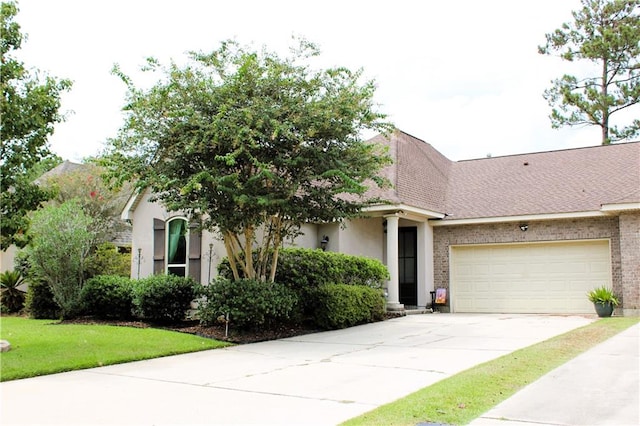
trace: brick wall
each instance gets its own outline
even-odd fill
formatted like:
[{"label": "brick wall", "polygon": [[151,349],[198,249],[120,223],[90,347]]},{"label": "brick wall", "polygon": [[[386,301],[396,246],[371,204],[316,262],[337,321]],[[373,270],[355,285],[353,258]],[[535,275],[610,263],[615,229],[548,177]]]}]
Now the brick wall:
[{"label": "brick wall", "polygon": [[625,213],[620,215],[619,221],[620,235],[621,269],[621,274],[623,285],[623,310],[625,315],[640,315],[640,214]]},{"label": "brick wall", "polygon": [[[451,245],[474,244],[510,243],[606,239],[610,240],[613,291],[621,297],[624,309],[638,309],[639,303],[638,284],[640,257],[638,246],[640,239],[640,214],[621,217],[624,229],[620,229],[619,220],[617,216],[596,218],[538,221],[527,221],[528,228],[526,232],[521,231],[518,222],[476,225],[442,226],[434,226],[434,287],[449,288],[449,249]],[[623,241],[624,257],[621,256],[621,231],[625,234]]]}]

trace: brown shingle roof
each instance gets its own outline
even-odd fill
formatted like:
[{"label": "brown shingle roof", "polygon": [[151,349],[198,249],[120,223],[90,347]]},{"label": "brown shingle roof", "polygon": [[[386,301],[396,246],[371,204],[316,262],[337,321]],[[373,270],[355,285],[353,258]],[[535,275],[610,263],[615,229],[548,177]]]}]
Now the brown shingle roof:
[{"label": "brown shingle roof", "polygon": [[371,141],[388,144],[395,164],[384,172],[395,187],[382,195],[395,204],[404,204],[447,214],[447,219],[489,218],[528,215],[599,211],[603,204],[640,203],[640,142],[618,144],[452,162],[427,143],[400,131],[396,131],[389,138],[377,137]]},{"label": "brown shingle roof", "polygon": [[442,212],[445,206],[445,200],[448,177],[453,163],[435,149],[431,145],[404,132],[397,130],[387,138],[380,135],[374,138],[370,142],[382,143],[389,146],[389,154],[395,163],[384,170],[384,176],[391,181],[393,188],[377,195],[393,203],[401,203],[427,210]]}]

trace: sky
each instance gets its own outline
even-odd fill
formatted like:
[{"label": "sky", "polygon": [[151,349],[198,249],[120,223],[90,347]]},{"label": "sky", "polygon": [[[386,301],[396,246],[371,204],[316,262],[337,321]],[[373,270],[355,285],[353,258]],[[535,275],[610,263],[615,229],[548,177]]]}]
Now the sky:
[{"label": "sky", "polygon": [[107,139],[115,136],[123,122],[124,84],[110,72],[115,62],[136,81],[145,58],[153,55],[165,63],[170,60],[183,61],[188,51],[211,51],[219,47],[221,40],[234,39],[244,45],[264,46],[285,56],[294,36],[301,36],[319,45],[322,52],[319,63],[324,67],[345,66],[351,69],[363,69],[365,78],[376,80],[375,103],[396,127],[431,144],[451,160],[459,160],[598,145],[601,138],[597,127],[552,129],[548,116],[551,109],[541,95],[553,79],[565,74],[577,74],[585,66],[538,54],[538,46],[545,43],[545,34],[572,20],[571,11],[580,9],[580,0],[438,0],[338,0],[307,1],[293,0],[241,0],[225,1],[203,0],[19,0],[16,20],[28,37],[18,55],[25,64],[57,77],[73,80],[73,89],[62,96],[62,109],[68,120],[57,125],[50,141],[53,151],[65,159],[76,161],[99,153]]}]

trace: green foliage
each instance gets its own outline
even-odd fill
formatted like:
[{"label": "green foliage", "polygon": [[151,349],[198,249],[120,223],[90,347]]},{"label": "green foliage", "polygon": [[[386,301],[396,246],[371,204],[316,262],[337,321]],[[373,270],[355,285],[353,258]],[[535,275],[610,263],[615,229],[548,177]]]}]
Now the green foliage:
[{"label": "green foliage", "polygon": [[190,278],[179,277],[172,275],[157,275],[134,281],[133,292],[134,311],[139,317],[153,321],[160,322],[176,322],[184,319],[192,301],[198,297],[201,291],[201,286]]},{"label": "green foliage", "polygon": [[[185,211],[191,218],[203,216],[203,228],[222,234],[234,277],[274,280],[278,251],[284,239],[297,233],[300,224],[310,221],[337,221],[359,214],[362,208],[379,200],[368,199],[365,194],[369,186],[389,183],[377,173],[392,161],[380,145],[364,143],[363,130],[390,131],[392,126],[374,109],[374,81],[362,81],[362,72],[339,68],[315,70],[303,63],[319,53],[314,45],[303,40],[291,56],[284,59],[266,49],[255,51],[228,40],[211,53],[191,53],[188,64],[181,68],[175,62],[163,67],[155,59],[149,59],[146,70],[157,72],[164,78],[150,89],[140,89],[117,67],[113,70],[128,86],[127,119],[117,138],[110,141],[103,163],[109,167],[111,177],[119,181],[136,180],[139,187],[149,188],[169,211]],[[259,253],[255,260],[244,253],[257,246]],[[264,274],[271,266],[271,275]]]},{"label": "green foliage", "polygon": [[24,238],[29,223],[28,213],[38,208],[42,202],[49,198],[50,194],[36,186],[32,181],[31,169],[43,160],[52,157],[46,140],[53,132],[55,123],[61,122],[64,118],[58,112],[60,105],[60,94],[72,87],[69,80],[58,80],[35,71],[30,71],[16,57],[15,52],[20,49],[24,38],[18,23],[14,21],[18,8],[14,2],[3,2],[0,6],[0,33],[2,33],[0,71],[0,85],[2,89],[0,100],[0,114],[2,118],[0,125],[1,142],[0,147],[0,176],[2,176],[2,190],[0,194],[0,248],[4,250],[12,244],[24,246],[27,242]]},{"label": "green foliage", "polygon": [[565,23],[552,33],[546,35],[547,44],[539,47],[539,52],[543,54],[557,53],[561,58],[568,61],[585,60],[596,65],[593,77],[566,75],[553,81],[553,86],[544,92],[544,96],[552,108],[551,121],[553,129],[568,125],[596,125],[602,128],[602,143],[607,144],[612,141],[630,139],[640,134],[640,119],[633,119],[630,124],[619,128],[610,124],[610,118],[613,114],[637,105],[640,101],[640,16],[637,0],[582,0],[583,9],[573,13],[574,23]]},{"label": "green foliage", "polygon": [[120,214],[131,192],[130,185],[126,185],[121,189],[112,189],[107,186],[101,176],[104,170],[95,164],[72,164],[73,168],[56,176],[44,177],[40,179],[41,186],[48,189],[54,195],[51,202],[58,205],[71,200],[77,200],[86,215],[93,219],[89,230],[93,233],[96,244],[111,241],[116,234],[124,230],[126,225],[120,218]]},{"label": "green foliage", "polygon": [[382,290],[367,287],[341,284],[325,284],[315,290],[315,323],[320,327],[327,329],[345,328],[364,323],[378,321],[384,319],[385,305],[385,299]]},{"label": "green foliage", "polygon": [[201,302],[198,311],[198,316],[203,324],[215,324],[220,316],[225,317],[228,313],[230,324],[234,327],[241,329],[266,326],[267,327],[289,321],[297,315],[298,298],[296,294],[285,286],[275,282],[261,282],[256,280],[244,279],[236,281],[220,277],[204,288],[205,300]]},{"label": "green foliage", "polygon": [[[280,250],[279,265],[275,277],[276,281],[293,289],[298,293],[303,305],[303,311],[307,314],[312,314],[314,307],[314,293],[317,288],[324,285],[337,283],[366,286],[380,290],[389,276],[386,266],[377,260],[360,256],[355,256],[333,252],[327,252],[317,249],[288,248]],[[224,259],[218,266],[219,274],[228,278],[232,276],[230,272],[228,259]]]},{"label": "green foliage", "polygon": [[100,275],[87,280],[81,291],[81,300],[85,313],[101,318],[106,318],[127,319],[131,317],[133,312],[133,285],[129,278],[116,275]]},{"label": "green foliage", "polygon": [[60,306],[55,302],[53,293],[48,283],[43,280],[36,280],[30,279],[26,297],[25,306],[26,310],[29,314],[30,318],[37,319],[59,319],[62,315]]},{"label": "green foliage", "polygon": [[87,275],[91,277],[99,275],[117,275],[123,277],[129,277],[131,272],[131,252],[119,253],[115,245],[107,242],[98,245],[93,253],[87,258],[85,267]]},{"label": "green foliage", "polygon": [[19,271],[6,271],[0,274],[0,304],[10,313],[15,313],[21,311],[24,305],[25,299],[25,292],[18,287],[24,283],[24,279],[22,275]]},{"label": "green foliage", "polygon": [[619,299],[615,295],[612,288],[603,285],[588,292],[587,295],[588,299],[593,303],[606,304],[610,303],[614,306],[619,306]]},{"label": "green foliage", "polygon": [[84,282],[85,262],[93,242],[93,236],[88,229],[91,223],[91,218],[85,215],[79,204],[75,201],[64,202],[60,207],[47,206],[34,214],[30,230],[31,242],[29,261],[36,275],[48,283],[53,293],[55,302],[60,306],[64,318],[72,317],[78,314],[80,310],[80,291]]}]

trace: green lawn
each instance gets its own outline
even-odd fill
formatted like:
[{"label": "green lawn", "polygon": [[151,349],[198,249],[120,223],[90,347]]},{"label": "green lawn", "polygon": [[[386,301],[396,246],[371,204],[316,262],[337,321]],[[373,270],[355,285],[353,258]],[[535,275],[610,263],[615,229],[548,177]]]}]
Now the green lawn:
[{"label": "green lawn", "polygon": [[470,422],[512,395],[525,386],[588,349],[639,322],[640,318],[618,317],[602,319],[586,326],[488,362],[470,369],[418,391],[406,397],[390,403],[343,423],[348,426],[363,425],[415,425],[422,422],[441,424],[463,425]]},{"label": "green lawn", "polygon": [[11,342],[11,350],[0,354],[0,381],[4,381],[132,361],[217,348],[229,345],[226,343],[183,333],[150,328],[137,328],[97,325],[60,324],[52,320],[36,320],[19,317],[0,317],[0,339]]}]

